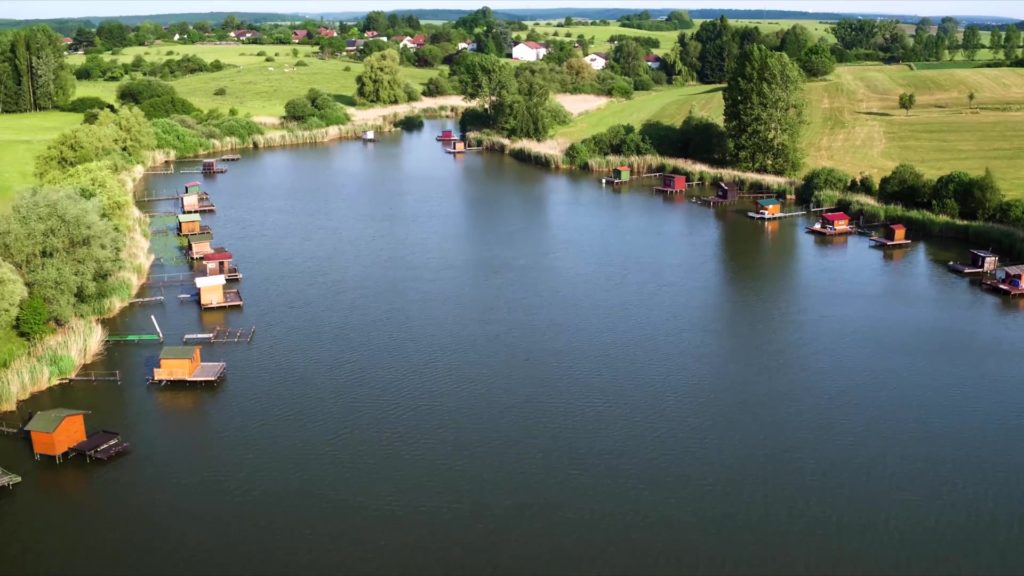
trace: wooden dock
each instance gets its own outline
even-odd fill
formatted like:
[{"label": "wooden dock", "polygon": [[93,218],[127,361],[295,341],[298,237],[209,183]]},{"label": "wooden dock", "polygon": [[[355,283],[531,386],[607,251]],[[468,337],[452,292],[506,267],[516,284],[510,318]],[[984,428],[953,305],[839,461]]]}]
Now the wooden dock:
[{"label": "wooden dock", "polygon": [[161,295],[161,296],[146,297],[138,298],[134,298],[128,301],[129,304],[139,304],[158,303],[162,303],[165,301],[165,297]]},{"label": "wooden dock", "polygon": [[797,212],[781,213],[771,214],[767,214],[763,212],[747,212],[747,216],[756,220],[776,220],[806,214],[805,210]]},{"label": "wooden dock", "polygon": [[14,485],[22,481],[22,478],[18,475],[0,468],[0,487],[7,487],[12,490]]},{"label": "wooden dock", "polygon": [[984,268],[972,266],[973,265],[950,261],[947,264],[947,268],[951,271],[958,274],[967,275],[981,274],[985,272]]},{"label": "wooden dock", "polygon": [[147,175],[154,174],[152,175],[165,174],[174,174],[174,170],[173,166],[171,168],[164,170],[146,171],[143,173]]},{"label": "wooden dock", "polygon": [[852,226],[843,229],[829,228],[818,226],[808,226],[804,229],[809,232],[825,236],[842,236],[856,233],[856,229]]},{"label": "wooden dock", "polygon": [[987,280],[982,280],[981,285],[983,289],[986,288],[1002,294],[1007,295],[1012,298],[1020,296],[1024,296],[1024,287],[1018,288],[995,279],[985,279]]},{"label": "wooden dock", "polygon": [[182,170],[178,172],[181,174],[200,174],[205,175],[227,173],[227,168],[222,167],[218,167],[212,170],[208,169],[204,169]]},{"label": "wooden dock", "polygon": [[201,333],[185,334],[183,337],[183,343],[196,342],[223,343],[250,343],[255,333],[255,325],[250,328],[246,329],[237,329],[217,327],[212,333]]},{"label": "wooden dock", "polygon": [[911,244],[913,242],[907,239],[899,240],[891,240],[878,236],[873,236],[869,238],[871,246],[884,249],[893,248],[905,247]]},{"label": "wooden dock", "polygon": [[82,372],[70,377],[58,379],[58,383],[89,382],[112,381],[116,382],[120,384],[121,380],[120,371],[90,371],[88,372]]},{"label": "wooden dock", "polygon": [[198,231],[190,232],[178,232],[177,235],[184,237],[189,237],[194,235],[207,234],[212,234],[212,229],[207,225],[201,224]]},{"label": "wooden dock", "polygon": [[23,430],[18,426],[12,426],[4,422],[0,422],[0,434],[14,435],[19,433]]},{"label": "wooden dock", "polygon": [[477,147],[467,148],[469,147],[461,149],[455,149],[445,148],[444,150],[446,153],[455,155],[460,154],[467,152],[478,151],[482,151],[484,147]]},{"label": "wooden dock", "polygon": [[149,383],[156,383],[162,386],[167,384],[182,383],[186,384],[193,383],[203,384],[208,383],[218,383],[224,378],[226,371],[226,363],[222,362],[205,362],[200,364],[190,376],[182,378],[169,380],[157,380],[149,377]]},{"label": "wooden dock", "polygon": [[174,273],[151,275],[144,281],[144,286],[163,286],[187,284],[192,284],[195,280],[195,274],[191,272],[181,272],[179,273]]},{"label": "wooden dock", "polygon": [[104,430],[92,434],[85,440],[70,448],[71,455],[85,455],[87,462],[94,459],[105,461],[127,450],[131,445],[123,441],[119,433]]},{"label": "wooden dock", "polygon": [[238,306],[239,307],[243,306],[243,301],[238,290],[224,290],[224,300],[220,302],[216,302],[204,304],[200,304],[202,309],[212,309],[232,307]]},{"label": "wooden dock", "polygon": [[628,179],[618,179],[611,177],[602,177],[600,181],[602,185],[610,185],[615,186],[623,184],[630,182]]},{"label": "wooden dock", "polygon": [[222,161],[240,161],[241,159],[241,155],[237,154],[227,154],[229,155],[224,155],[220,157],[221,162]]}]

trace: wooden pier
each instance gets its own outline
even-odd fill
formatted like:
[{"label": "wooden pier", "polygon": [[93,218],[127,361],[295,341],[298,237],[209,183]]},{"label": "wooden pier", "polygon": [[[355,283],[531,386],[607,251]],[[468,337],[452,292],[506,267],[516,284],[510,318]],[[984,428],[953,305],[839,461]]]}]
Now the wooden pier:
[{"label": "wooden pier", "polygon": [[192,284],[195,279],[195,274],[191,272],[181,272],[179,273],[174,273],[151,275],[144,281],[144,286],[165,286],[187,284]]},{"label": "wooden pier", "polygon": [[174,174],[174,170],[173,165],[171,168],[164,170],[145,171],[144,174],[150,175],[167,174]]},{"label": "wooden pier", "polygon": [[121,380],[120,371],[90,371],[88,372],[82,372],[70,377],[58,379],[58,383],[89,382],[112,381],[116,382],[120,384]]},{"label": "wooden pier", "polygon": [[71,455],[84,455],[88,461],[96,459],[105,461],[127,450],[131,445],[123,441],[119,433],[105,430],[101,430],[92,434],[85,440],[70,448]]},{"label": "wooden pier", "polygon": [[116,343],[162,343],[164,339],[163,333],[156,320],[154,315],[151,315],[151,320],[157,333],[153,334],[110,334],[106,339],[107,342]]},{"label": "wooden pier", "polygon": [[986,288],[998,293],[1014,298],[1020,296],[1024,296],[1024,287],[1016,287],[996,279],[986,279],[981,281],[981,286],[984,290]]},{"label": "wooden pier", "polygon": [[913,241],[907,239],[897,240],[892,240],[877,236],[873,236],[869,238],[871,246],[884,249],[889,248],[894,248],[909,246]]},{"label": "wooden pier", "polygon": [[224,155],[220,157],[220,161],[226,161],[230,162],[235,161],[241,161],[241,155],[237,154],[227,154],[229,155]]},{"label": "wooden pier", "polygon": [[244,303],[240,295],[239,290],[224,290],[223,292],[224,300],[202,303],[201,304],[202,309],[212,309],[234,307],[241,307]]},{"label": "wooden pier", "polygon": [[22,481],[22,478],[18,475],[0,468],[0,488],[5,487],[12,489],[14,485]]},{"label": "wooden pier", "polygon": [[216,327],[212,333],[201,333],[185,334],[183,337],[183,343],[194,342],[223,343],[250,343],[255,333],[255,326],[247,329],[237,329]]},{"label": "wooden pier", "polygon": [[160,296],[146,297],[138,298],[134,298],[128,301],[129,304],[139,304],[158,303],[162,303],[165,301],[165,297],[162,295]]},{"label": "wooden pier", "polygon": [[226,173],[228,171],[227,168],[221,167],[217,167],[212,169],[198,169],[182,170],[178,172],[181,174],[200,174],[205,175]]},{"label": "wooden pier", "polygon": [[19,434],[22,430],[20,426],[12,426],[4,422],[0,422],[0,434],[12,435]]},{"label": "wooden pier", "polygon": [[779,213],[769,214],[762,212],[747,212],[747,216],[756,220],[774,220],[807,214],[805,211],[797,211],[799,212]]},{"label": "wooden pier", "polygon": [[832,228],[817,226],[809,226],[804,229],[809,232],[825,236],[842,236],[856,233],[856,229],[852,226],[845,228]]},{"label": "wooden pier", "polygon": [[455,155],[460,154],[467,152],[479,151],[483,150],[483,147],[468,147],[466,148],[459,149],[445,148],[444,150],[446,153]]}]

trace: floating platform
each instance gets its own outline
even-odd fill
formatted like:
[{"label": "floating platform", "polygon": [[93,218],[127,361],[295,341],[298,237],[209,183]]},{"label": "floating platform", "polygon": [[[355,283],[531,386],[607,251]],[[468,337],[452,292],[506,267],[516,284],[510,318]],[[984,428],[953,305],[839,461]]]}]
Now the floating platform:
[{"label": "floating platform", "polygon": [[1005,283],[995,279],[988,279],[981,282],[982,288],[986,288],[1011,297],[1024,296],[1024,287],[1016,287]]},{"label": "floating platform", "polygon": [[241,160],[241,155],[237,154],[227,154],[229,155],[224,155],[219,158],[220,161],[237,161]]},{"label": "floating platform", "polygon": [[197,368],[189,376],[182,378],[166,379],[158,380],[151,377],[149,383],[157,383],[161,385],[177,383],[197,383],[201,384],[210,383],[219,383],[224,377],[226,373],[226,363],[222,362],[204,362],[199,364]]},{"label": "floating platform", "polygon": [[201,198],[197,205],[186,208],[182,207],[182,212],[187,214],[191,213],[212,212],[216,210],[216,208],[212,201],[208,198]]},{"label": "floating platform", "polygon": [[111,334],[106,338],[106,342],[111,343],[163,343],[163,337],[158,334]]},{"label": "floating platform", "polygon": [[773,220],[786,218],[806,214],[805,210],[797,212],[768,214],[763,212],[747,212],[747,216],[756,220]]},{"label": "floating platform", "polygon": [[618,179],[611,177],[604,177],[600,180],[603,185],[610,185],[614,186],[624,184],[629,182],[631,180],[625,179]]},{"label": "floating platform", "polygon": [[869,238],[871,246],[884,249],[889,248],[896,248],[909,246],[913,241],[905,239],[901,240],[890,240],[883,237],[874,236]]},{"label": "floating platform", "polygon": [[216,327],[213,333],[201,333],[185,334],[183,337],[183,342],[235,343],[250,343],[255,333],[255,326],[247,329],[237,329]]},{"label": "floating platform", "polygon": [[21,482],[22,478],[18,475],[0,468],[0,488],[5,487],[12,489],[14,485]]},{"label": "floating platform", "polygon": [[451,135],[453,136],[448,136],[438,135],[434,140],[441,142],[451,142],[460,140],[461,138],[457,136]]},{"label": "floating platform", "polygon": [[687,189],[683,188],[671,188],[659,187],[655,187],[651,190],[655,193],[670,195],[685,195]]},{"label": "floating platform", "polygon": [[832,227],[827,228],[819,226],[808,226],[804,229],[809,232],[825,236],[843,236],[857,233],[856,230],[853,226],[841,229],[831,228]]},{"label": "floating platform", "polygon": [[951,261],[947,263],[947,267],[950,271],[958,274],[967,275],[981,274],[987,271],[984,268],[958,262]]},{"label": "floating platform", "polygon": [[163,296],[155,296],[149,297],[136,298],[129,300],[128,304],[137,304],[160,303],[164,303],[165,297]]},{"label": "floating platform", "polygon": [[239,307],[243,306],[243,301],[238,290],[223,290],[224,299],[223,301],[201,304],[201,309],[212,309],[232,307]]},{"label": "floating platform", "polygon": [[228,171],[227,168],[221,167],[218,167],[211,169],[182,170],[178,173],[185,174],[187,173],[192,174],[200,174],[205,175],[226,173]]},{"label": "floating platform", "polygon": [[105,461],[127,450],[131,445],[122,440],[119,433],[104,430],[92,434],[85,440],[70,448],[71,455],[84,455],[87,459],[87,461],[95,459]]}]

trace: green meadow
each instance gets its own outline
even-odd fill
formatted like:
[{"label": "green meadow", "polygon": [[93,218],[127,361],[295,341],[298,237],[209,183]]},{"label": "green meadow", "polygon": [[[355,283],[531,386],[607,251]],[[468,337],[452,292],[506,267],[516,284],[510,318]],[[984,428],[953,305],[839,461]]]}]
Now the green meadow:
[{"label": "green meadow", "polygon": [[80,123],[82,118],[81,114],[48,111],[43,112],[20,114],[0,114],[0,209],[8,204],[16,191],[32,185],[34,181],[33,174],[35,156],[42,151],[49,142],[62,132]]}]

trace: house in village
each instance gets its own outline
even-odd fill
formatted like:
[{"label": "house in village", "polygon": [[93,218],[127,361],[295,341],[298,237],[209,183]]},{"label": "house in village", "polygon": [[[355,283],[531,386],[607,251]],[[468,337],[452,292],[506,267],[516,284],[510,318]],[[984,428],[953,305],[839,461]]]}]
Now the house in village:
[{"label": "house in village", "polygon": [[372,30],[368,30],[363,33],[364,38],[369,39],[376,39],[379,35],[378,31]]},{"label": "house in village", "polygon": [[345,52],[353,52],[359,50],[365,44],[365,40],[358,39],[350,39],[346,41]]},{"label": "house in village", "polygon": [[545,45],[541,43],[530,41],[526,41],[515,45],[512,50],[512,59],[522,61],[537,61],[542,60],[547,53],[547,49]]},{"label": "house in village", "polygon": [[333,29],[324,26],[320,26],[317,33],[319,37],[328,38],[337,37],[337,32]]},{"label": "house in village", "polygon": [[231,37],[237,40],[242,41],[256,39],[260,37],[260,33],[254,30],[244,29],[238,29],[240,30],[235,30],[228,33],[229,37]]},{"label": "house in village", "polygon": [[588,55],[583,59],[595,70],[603,70],[607,64],[608,58],[607,53],[601,52],[594,52]]},{"label": "house in village", "polygon": [[661,58],[655,54],[651,53],[646,55],[644,59],[646,63],[650,69],[655,70],[660,69],[661,65]]},{"label": "house in village", "polygon": [[292,43],[298,43],[308,38],[308,31],[304,29],[297,30],[293,30],[291,39]]},{"label": "house in village", "polygon": [[477,49],[477,45],[475,41],[467,38],[457,44],[457,49],[460,51],[468,51],[475,52]]}]

